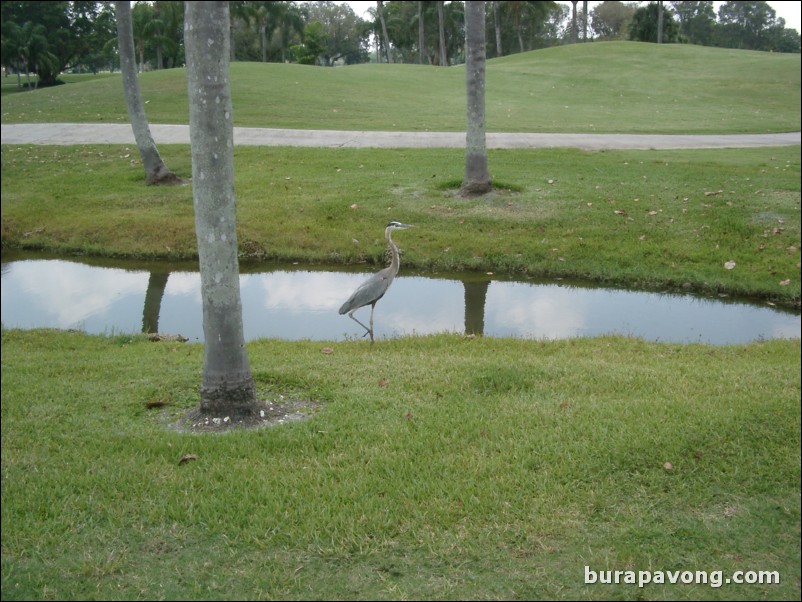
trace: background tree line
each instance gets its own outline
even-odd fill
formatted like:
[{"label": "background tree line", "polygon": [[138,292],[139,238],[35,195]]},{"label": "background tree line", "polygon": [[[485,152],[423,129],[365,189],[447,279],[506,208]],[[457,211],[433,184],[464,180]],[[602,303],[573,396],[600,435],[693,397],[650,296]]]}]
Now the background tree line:
[{"label": "background tree line", "polygon": [[[365,63],[370,61],[449,65],[465,62],[465,30],[464,1],[377,1],[367,20],[355,14],[349,5],[330,2],[304,2],[239,0],[230,2],[231,61],[290,62],[321,65]],[[571,6],[555,2],[495,1],[485,3],[487,52],[489,58],[562,44],[598,40],[657,41],[659,12],[663,13],[662,41],[775,52],[800,52],[800,36],[764,1],[732,1],[723,3],[716,14],[713,1],[674,1],[663,3],[605,1],[588,10],[588,3],[571,0]],[[92,72],[119,69],[113,1],[2,1],[2,64],[7,74],[16,73],[21,86],[23,77],[33,72],[39,76],[32,85],[54,85],[59,73],[69,70]],[[184,66],[184,3],[179,0],[136,2],[131,9],[138,70]]]},{"label": "background tree line", "polygon": [[627,39],[648,42],[657,42],[659,10],[663,10],[663,43],[687,43],[700,45],[763,51],[800,53],[800,33],[787,27],[784,19],[777,16],[776,12],[767,2],[750,0],[723,2],[716,15],[713,1],[672,1],[663,3],[652,2],[645,6],[615,1],[601,3],[589,12],[589,24],[598,40]]}]

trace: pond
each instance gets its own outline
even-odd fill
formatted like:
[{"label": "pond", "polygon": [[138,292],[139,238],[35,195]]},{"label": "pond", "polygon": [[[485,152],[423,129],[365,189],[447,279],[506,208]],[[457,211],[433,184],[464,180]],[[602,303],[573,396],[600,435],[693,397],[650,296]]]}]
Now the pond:
[{"label": "pond", "polygon": [[[401,273],[375,309],[375,339],[445,332],[534,339],[558,339],[616,334],[663,342],[733,344],[776,338],[800,337],[800,311],[730,298],[709,298],[692,295],[601,288],[577,282],[559,281],[511,280],[483,274],[414,274],[402,266]],[[123,334],[150,332],[182,335],[192,341],[203,341],[200,277],[196,264],[143,263],[64,259],[5,253],[2,262],[2,323],[5,328],[40,328],[76,329],[95,334]],[[353,320],[338,314],[339,307],[357,286],[373,272],[292,265],[270,265],[250,273],[245,265],[240,277],[245,337],[249,341],[261,338],[338,341],[362,338],[364,331]],[[356,311],[356,316],[367,324],[370,307]]]}]

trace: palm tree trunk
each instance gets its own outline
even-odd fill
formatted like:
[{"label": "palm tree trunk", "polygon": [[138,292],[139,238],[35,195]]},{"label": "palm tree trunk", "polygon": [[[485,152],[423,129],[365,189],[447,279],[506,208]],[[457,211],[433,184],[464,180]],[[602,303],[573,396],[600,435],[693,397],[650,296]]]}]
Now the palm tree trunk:
[{"label": "palm tree trunk", "polygon": [[387,63],[390,64],[393,62],[391,56],[389,39],[385,21],[383,11],[383,4],[382,0],[377,0],[377,12],[379,17],[382,30],[382,35],[384,43],[385,52]]},{"label": "palm tree trunk", "polygon": [[587,43],[588,27],[588,0],[583,0],[583,42]]},{"label": "palm tree trunk", "polygon": [[264,25],[259,28],[261,48],[262,54],[262,62],[267,62],[267,42],[266,25]]},{"label": "palm tree trunk", "polygon": [[499,2],[494,0],[493,3],[494,23],[496,44],[496,56],[500,57],[502,54],[501,28],[500,25],[500,11]]},{"label": "palm tree trunk", "polygon": [[488,166],[486,142],[485,105],[485,75],[486,55],[485,32],[485,1],[470,1],[465,4],[466,52],[467,131],[466,138],[466,163],[465,176],[460,191],[460,196],[472,196],[484,194],[492,189]]},{"label": "palm tree trunk", "polygon": [[663,4],[662,0],[657,2],[658,8],[658,24],[657,43],[662,45],[663,41],[664,14],[663,8]]},{"label": "palm tree trunk", "polygon": [[148,123],[144,110],[137,78],[132,25],[130,1],[114,1],[117,18],[117,27],[120,56],[120,63],[124,92],[129,118],[144,167],[147,184],[169,184],[180,183],[181,179],[171,172],[163,162],[150,132]]},{"label": "palm tree trunk", "polygon": [[198,1],[185,3],[185,44],[186,48],[194,206],[200,269],[204,332],[204,360],[201,389],[201,412],[207,415],[240,417],[253,415],[257,410],[255,387],[244,342],[237,249],[236,202],[234,194],[233,131],[229,64],[228,1]]},{"label": "palm tree trunk", "polygon": [[424,22],[423,1],[419,0],[418,5],[418,37],[419,59],[419,64],[424,64],[425,38],[424,33]]},{"label": "palm tree trunk", "polygon": [[445,41],[445,25],[443,0],[439,0],[437,4],[439,27],[440,62],[440,66],[447,66],[448,62]]},{"label": "palm tree trunk", "polygon": [[572,6],[571,34],[571,43],[576,44],[578,40],[577,8],[578,0],[571,0]]}]

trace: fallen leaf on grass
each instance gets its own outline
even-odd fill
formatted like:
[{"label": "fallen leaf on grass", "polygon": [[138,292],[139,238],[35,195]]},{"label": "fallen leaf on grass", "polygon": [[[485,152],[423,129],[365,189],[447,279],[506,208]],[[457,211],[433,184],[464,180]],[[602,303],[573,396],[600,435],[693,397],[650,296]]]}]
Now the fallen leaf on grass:
[{"label": "fallen leaf on grass", "polygon": [[664,469],[667,470],[672,470],[673,468],[673,467],[672,463],[669,462],[665,462],[663,466]]},{"label": "fallen leaf on grass", "polygon": [[725,269],[730,270],[734,269],[737,265],[735,261],[731,260],[727,261],[724,265]]},{"label": "fallen leaf on grass", "polygon": [[321,353],[326,354],[331,354],[335,351],[331,348],[329,347],[325,347],[321,349]]},{"label": "fallen leaf on grass", "polygon": [[184,454],[181,458],[178,465],[182,465],[187,463],[198,459],[198,456],[195,454]]},{"label": "fallen leaf on grass", "polygon": [[786,279],[779,282],[780,287],[781,286],[786,286],[790,285],[791,281],[790,279]]}]

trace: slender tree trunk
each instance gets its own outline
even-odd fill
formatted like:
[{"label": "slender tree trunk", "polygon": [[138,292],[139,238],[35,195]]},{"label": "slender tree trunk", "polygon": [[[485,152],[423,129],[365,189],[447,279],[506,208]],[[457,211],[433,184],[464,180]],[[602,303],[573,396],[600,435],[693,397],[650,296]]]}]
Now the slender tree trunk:
[{"label": "slender tree trunk", "polygon": [[190,132],[196,231],[200,266],[204,333],[204,361],[201,390],[201,411],[206,415],[239,417],[252,415],[257,409],[255,389],[244,341],[237,251],[236,202],[234,191],[233,130],[229,67],[228,1],[190,1],[185,4],[185,40],[190,115]]},{"label": "slender tree trunk", "polygon": [[260,39],[262,55],[262,62],[267,62],[267,46],[268,46],[266,30],[267,26],[262,24],[259,28]]},{"label": "slender tree trunk", "polygon": [[571,36],[571,43],[576,44],[578,40],[577,8],[578,0],[571,0],[572,6]]},{"label": "slender tree trunk", "polygon": [[664,15],[662,0],[657,2],[658,8],[658,22],[657,43],[662,45],[663,39]]},{"label": "slender tree trunk", "polygon": [[448,66],[448,62],[445,41],[445,30],[444,5],[443,1],[438,1],[437,6],[439,26],[440,63],[441,66]]},{"label": "slender tree trunk", "polygon": [[385,50],[386,58],[388,64],[393,63],[391,56],[389,39],[383,12],[383,4],[382,0],[377,0],[377,11],[380,21]]},{"label": "slender tree trunk", "polygon": [[501,36],[500,15],[500,11],[499,2],[494,0],[493,2],[494,24],[495,31],[496,49],[496,56],[502,56],[502,41]]},{"label": "slender tree trunk", "polygon": [[466,48],[467,133],[466,138],[466,165],[465,176],[460,191],[460,196],[473,196],[487,193],[492,189],[488,166],[486,143],[485,102],[485,72],[486,56],[485,33],[485,1],[470,1],[465,3]]},{"label": "slender tree trunk", "polygon": [[588,0],[583,0],[583,42],[587,43],[588,27]]},{"label": "slender tree trunk", "polygon": [[[156,27],[154,32],[157,40],[156,45],[156,70],[160,70],[163,69],[163,58],[161,42],[162,37],[162,33],[159,27]],[[154,9],[154,15],[156,20],[160,21],[162,17],[160,5],[157,1],[153,3]]]},{"label": "slender tree trunk", "polygon": [[183,181],[169,170],[162,160],[150,132],[148,123],[144,110],[139,87],[136,69],[130,2],[126,1],[114,1],[117,18],[117,26],[120,57],[120,64],[127,110],[144,168],[146,184],[175,184]]},{"label": "slender tree trunk", "polygon": [[230,16],[229,29],[229,36],[230,42],[229,59],[231,63],[235,61],[235,24],[235,18]]},{"label": "slender tree trunk", "polygon": [[419,58],[419,64],[424,64],[425,45],[423,0],[419,0],[418,5],[418,36]]}]

